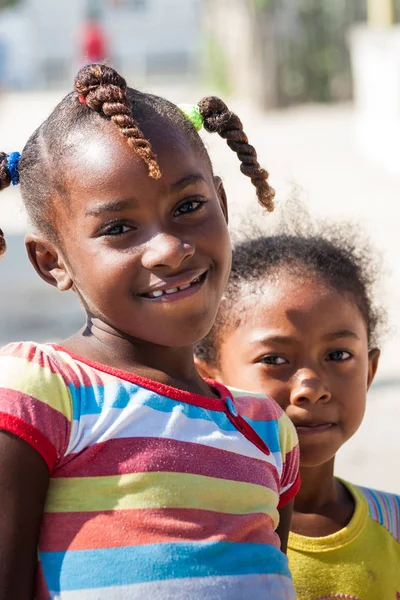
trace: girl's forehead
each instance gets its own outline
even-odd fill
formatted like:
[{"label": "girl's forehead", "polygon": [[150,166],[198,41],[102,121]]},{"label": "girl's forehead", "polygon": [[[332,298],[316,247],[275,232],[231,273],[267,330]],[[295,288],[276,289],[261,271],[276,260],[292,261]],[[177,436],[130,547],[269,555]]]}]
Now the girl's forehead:
[{"label": "girl's forehead", "polygon": [[281,271],[276,273],[271,277],[243,284],[235,310],[240,312],[242,324],[252,325],[275,326],[287,323],[300,327],[304,324],[308,327],[325,326],[329,321],[331,326],[334,321],[352,321],[357,320],[364,327],[364,321],[355,299],[351,293],[334,289],[321,279],[314,275],[308,275],[300,276]]},{"label": "girl's forehead", "polygon": [[[77,131],[71,140],[72,151],[70,157],[66,161],[66,169],[65,176],[67,188],[70,196],[78,195],[81,200],[83,194],[118,193],[118,188],[149,186],[156,182],[149,177],[147,166],[143,160],[112,125],[96,132],[88,139],[86,134]],[[204,178],[212,179],[212,174],[206,160],[201,158],[184,133],[174,128],[169,132],[164,129],[158,129],[149,125],[147,131],[163,175],[159,181],[160,185],[169,185],[174,181],[190,174],[200,172]]]}]

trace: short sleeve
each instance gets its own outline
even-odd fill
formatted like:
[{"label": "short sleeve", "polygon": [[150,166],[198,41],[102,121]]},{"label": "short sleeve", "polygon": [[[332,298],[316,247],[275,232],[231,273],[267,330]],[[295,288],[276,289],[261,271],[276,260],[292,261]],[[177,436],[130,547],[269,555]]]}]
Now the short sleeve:
[{"label": "short sleeve", "polygon": [[11,344],[0,350],[0,429],[11,433],[27,442],[42,456],[51,473],[59,459],[63,456],[68,445],[72,419],[72,403],[69,388],[64,379],[59,367],[51,356],[50,350],[45,345],[23,342],[15,344]]},{"label": "short sleeve", "polygon": [[258,393],[245,391],[230,387],[229,390],[233,395],[235,402],[241,416],[243,416],[268,447],[276,458],[276,464],[279,475],[279,509],[290,503],[296,495],[300,487],[299,460],[299,449],[297,432],[292,422],[279,405],[270,397]]},{"label": "short sleeve", "polygon": [[282,457],[282,464],[281,487],[280,499],[278,508],[282,508],[291,502],[299,491],[300,485],[299,460],[300,459],[299,450],[298,438],[296,430],[293,424],[286,414],[282,411],[278,419],[280,445]]}]

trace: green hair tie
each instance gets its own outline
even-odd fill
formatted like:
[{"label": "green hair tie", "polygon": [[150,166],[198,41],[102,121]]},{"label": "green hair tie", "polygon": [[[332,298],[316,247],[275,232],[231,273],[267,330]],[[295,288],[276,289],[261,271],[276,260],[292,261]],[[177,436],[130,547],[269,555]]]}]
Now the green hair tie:
[{"label": "green hair tie", "polygon": [[186,117],[193,125],[198,132],[202,129],[204,119],[200,112],[198,105],[186,104],[179,104],[178,107],[181,111]]}]

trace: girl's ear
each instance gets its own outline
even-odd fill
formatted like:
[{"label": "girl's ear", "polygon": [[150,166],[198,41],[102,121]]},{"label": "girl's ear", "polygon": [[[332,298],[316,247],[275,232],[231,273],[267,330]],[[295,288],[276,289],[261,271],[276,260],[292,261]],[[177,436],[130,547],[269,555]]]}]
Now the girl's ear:
[{"label": "girl's ear", "polygon": [[380,351],[377,347],[369,351],[368,360],[368,382],[367,380],[368,388],[369,389],[374,379],[378,367],[380,356]]},{"label": "girl's ear", "polygon": [[219,372],[217,368],[210,365],[203,360],[195,356],[194,360],[196,368],[198,372],[202,378],[212,379],[220,382],[219,376]]},{"label": "girl's ear", "polygon": [[214,176],[214,183],[218,196],[220,203],[226,222],[228,223],[228,207],[227,196],[221,178],[218,176]]},{"label": "girl's ear", "polygon": [[45,282],[55,287],[60,291],[67,291],[73,287],[73,282],[70,276],[63,260],[55,246],[47,240],[35,234],[28,234],[25,238],[25,244],[30,261],[38,274]]}]

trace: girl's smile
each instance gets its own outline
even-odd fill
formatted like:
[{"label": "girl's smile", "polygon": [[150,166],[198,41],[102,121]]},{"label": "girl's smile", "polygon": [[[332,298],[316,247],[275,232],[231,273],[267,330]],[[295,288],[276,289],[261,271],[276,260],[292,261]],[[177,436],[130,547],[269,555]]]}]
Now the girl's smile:
[{"label": "girl's smile", "polygon": [[148,291],[138,294],[142,298],[153,300],[166,302],[178,300],[192,295],[198,292],[202,287],[206,280],[208,271],[203,271],[197,270],[198,272],[191,270],[171,278],[167,281],[156,283],[150,287]]}]

